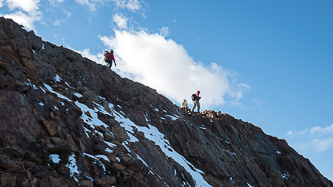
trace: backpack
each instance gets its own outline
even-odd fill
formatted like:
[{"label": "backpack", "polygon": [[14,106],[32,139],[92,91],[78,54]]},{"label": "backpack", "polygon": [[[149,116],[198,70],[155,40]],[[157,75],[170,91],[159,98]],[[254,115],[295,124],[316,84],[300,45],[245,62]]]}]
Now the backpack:
[{"label": "backpack", "polygon": [[193,102],[194,101],[196,100],[196,94],[192,94],[191,98]]},{"label": "backpack", "polygon": [[105,51],[104,54],[104,61],[106,62],[110,62],[111,61],[111,57],[109,56],[111,56],[109,52],[107,51]]}]

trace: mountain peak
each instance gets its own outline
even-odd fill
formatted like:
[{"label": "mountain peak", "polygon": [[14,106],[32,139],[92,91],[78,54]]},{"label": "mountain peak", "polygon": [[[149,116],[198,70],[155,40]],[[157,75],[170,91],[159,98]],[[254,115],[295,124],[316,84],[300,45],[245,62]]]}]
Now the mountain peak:
[{"label": "mountain peak", "polygon": [[2,186],[180,186],[333,186],[332,182],[321,175],[308,159],[302,157],[283,140],[267,135],[258,127],[220,112],[206,111],[191,116],[153,89],[142,84],[120,76],[105,66],[96,63],[71,50],[44,41],[32,31],[28,32],[11,20],[0,18],[0,180]]}]

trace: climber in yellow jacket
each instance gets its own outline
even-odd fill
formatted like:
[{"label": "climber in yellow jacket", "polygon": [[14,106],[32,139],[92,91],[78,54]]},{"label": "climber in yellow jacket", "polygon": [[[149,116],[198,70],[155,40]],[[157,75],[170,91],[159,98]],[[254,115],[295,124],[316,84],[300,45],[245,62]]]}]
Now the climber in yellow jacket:
[{"label": "climber in yellow jacket", "polygon": [[184,108],[185,110],[186,111],[188,107],[188,103],[187,102],[185,98],[181,104],[181,108]]}]

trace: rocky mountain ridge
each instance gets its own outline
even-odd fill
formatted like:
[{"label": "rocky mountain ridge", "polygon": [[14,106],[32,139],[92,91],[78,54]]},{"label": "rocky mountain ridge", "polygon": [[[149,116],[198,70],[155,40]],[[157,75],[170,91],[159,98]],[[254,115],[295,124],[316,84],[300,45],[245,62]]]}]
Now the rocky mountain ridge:
[{"label": "rocky mountain ridge", "polygon": [[105,66],[98,64],[68,49],[44,41],[32,31],[28,32],[11,20],[0,18],[0,186],[7,186],[214,186],[333,186],[333,182],[327,179],[305,158],[300,155],[283,140],[267,135],[258,127],[220,112],[210,111],[202,111],[199,115],[189,116],[165,97],[145,85],[121,77]]}]

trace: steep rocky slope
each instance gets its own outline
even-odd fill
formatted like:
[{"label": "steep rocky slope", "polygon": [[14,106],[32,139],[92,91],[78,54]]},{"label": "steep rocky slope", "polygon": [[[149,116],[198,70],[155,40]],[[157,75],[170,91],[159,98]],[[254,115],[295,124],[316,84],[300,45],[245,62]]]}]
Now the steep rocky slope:
[{"label": "steep rocky slope", "polygon": [[238,120],[227,114],[213,111],[205,111],[197,115],[189,116],[166,98],[147,86],[119,76],[105,66],[97,64],[68,49],[45,42],[32,31],[28,32],[11,20],[0,18],[0,186],[183,186],[333,186],[332,182],[321,175],[308,159],[304,158],[287,145],[286,141],[266,135],[260,128],[249,123]]}]

